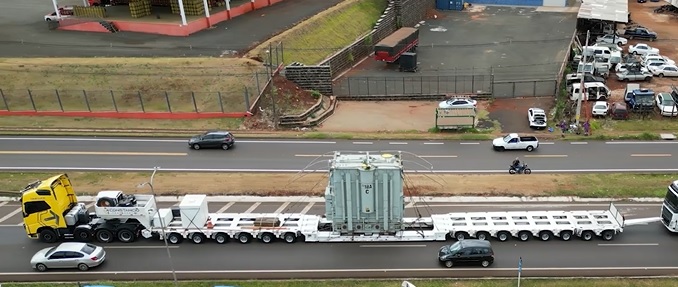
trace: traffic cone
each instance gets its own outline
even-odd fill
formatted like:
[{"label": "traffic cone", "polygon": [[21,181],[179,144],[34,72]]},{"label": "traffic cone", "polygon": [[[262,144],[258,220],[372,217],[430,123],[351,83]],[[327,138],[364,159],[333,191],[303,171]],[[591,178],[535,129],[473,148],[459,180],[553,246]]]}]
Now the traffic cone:
[{"label": "traffic cone", "polygon": [[208,229],[212,229],[214,226],[211,220],[212,219],[208,217],[207,222],[206,224]]}]

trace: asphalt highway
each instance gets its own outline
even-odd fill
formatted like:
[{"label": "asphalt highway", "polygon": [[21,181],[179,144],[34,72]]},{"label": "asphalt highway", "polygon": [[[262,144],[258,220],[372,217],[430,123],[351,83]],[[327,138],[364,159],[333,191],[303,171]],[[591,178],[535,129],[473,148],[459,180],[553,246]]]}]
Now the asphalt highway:
[{"label": "asphalt highway", "polygon": [[[557,240],[542,242],[534,239],[527,242],[493,242],[496,260],[491,268],[467,267],[448,269],[438,266],[436,259],[437,250],[444,242],[391,243],[346,243],[332,244],[318,243],[274,244],[266,245],[256,242],[246,245],[235,243],[220,245],[210,242],[198,246],[187,242],[170,246],[172,260],[179,279],[330,278],[432,277],[511,277],[516,275],[518,258],[523,257],[523,276],[631,276],[678,275],[678,257],[671,255],[670,251],[678,249],[678,238],[668,233],[659,222],[645,225],[629,226],[612,241],[595,240],[588,242],[576,240],[565,242]],[[101,267],[85,272],[77,272],[77,279],[70,270],[39,273],[32,270],[28,263],[32,253],[49,246],[26,238],[21,227],[19,216],[6,216],[18,208],[17,202],[5,202],[0,208],[0,219],[7,217],[0,227],[0,255],[14,260],[0,260],[0,281],[80,280],[171,279],[170,264],[162,241],[144,240],[131,244],[107,244],[107,261]],[[427,208],[434,213],[491,210],[543,210],[606,209],[606,203],[576,204],[542,203],[536,204],[499,204],[489,202],[477,204],[431,203]],[[260,203],[248,202],[227,203],[211,202],[209,209],[230,212],[274,212],[282,210],[319,214],[323,212],[322,203],[308,204],[273,202]],[[619,207],[628,219],[658,216],[660,203],[620,203]],[[176,203],[160,203],[163,208]],[[413,214],[415,207],[408,207],[408,213]],[[419,209],[425,209],[422,203],[418,203]]]},{"label": "asphalt highway", "polygon": [[541,146],[534,152],[519,151],[493,152],[489,141],[364,141],[340,140],[237,140],[236,147],[231,150],[190,150],[185,139],[113,138],[1,137],[0,142],[0,170],[100,170],[127,171],[148,170],[157,165],[168,171],[223,172],[295,172],[302,170],[323,172],[327,171],[327,161],[333,151],[404,151],[406,168],[411,171],[432,170],[443,173],[504,173],[513,158],[520,157],[536,172],[678,172],[673,155],[678,143],[674,141],[640,142],[605,142],[599,141],[577,142],[541,142]]}]

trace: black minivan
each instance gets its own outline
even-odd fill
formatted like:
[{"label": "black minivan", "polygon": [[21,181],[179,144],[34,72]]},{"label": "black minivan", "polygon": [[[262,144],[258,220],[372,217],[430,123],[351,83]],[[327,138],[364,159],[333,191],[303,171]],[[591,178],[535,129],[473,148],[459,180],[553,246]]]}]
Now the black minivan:
[{"label": "black minivan", "polygon": [[462,240],[450,245],[443,246],[439,251],[438,256],[439,262],[446,267],[450,268],[456,265],[479,265],[483,267],[487,267],[493,264],[494,260],[494,254],[490,242],[486,240],[466,239],[467,240]]}]

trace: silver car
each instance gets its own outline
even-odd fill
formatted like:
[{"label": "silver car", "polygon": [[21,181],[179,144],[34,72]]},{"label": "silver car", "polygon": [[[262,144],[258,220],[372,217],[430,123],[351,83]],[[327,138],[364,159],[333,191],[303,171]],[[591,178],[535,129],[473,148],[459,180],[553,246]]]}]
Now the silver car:
[{"label": "silver car", "polygon": [[87,243],[72,242],[63,243],[55,247],[46,248],[39,251],[31,258],[31,266],[37,270],[43,272],[53,268],[77,268],[82,271],[85,271],[92,267],[98,266],[104,262],[106,254],[102,247]]}]

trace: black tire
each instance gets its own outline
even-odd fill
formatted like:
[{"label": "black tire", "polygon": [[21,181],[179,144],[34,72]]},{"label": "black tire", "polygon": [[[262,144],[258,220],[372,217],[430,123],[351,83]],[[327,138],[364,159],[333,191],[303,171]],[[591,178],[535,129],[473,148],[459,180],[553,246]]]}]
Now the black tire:
[{"label": "black tire", "polygon": [[198,144],[193,144],[192,147],[194,150],[198,150],[202,147]]},{"label": "black tire", "polygon": [[540,239],[543,241],[548,241],[552,239],[553,235],[550,231],[541,231],[539,235]]},{"label": "black tire", "polygon": [[560,232],[560,236],[561,240],[566,241],[567,241],[571,240],[573,233],[570,231],[565,230],[567,231],[562,231]]},{"label": "black tire", "polygon": [[169,233],[171,234],[167,235],[167,241],[172,244],[179,244],[183,241],[183,237],[180,234],[176,233]]},{"label": "black tire", "polygon": [[46,21],[48,22],[53,21],[49,18],[47,18]]},{"label": "black tire", "polygon": [[585,241],[589,241],[592,240],[595,234],[592,231],[586,230],[587,231],[583,231],[581,235],[581,239]]},{"label": "black tire", "polygon": [[113,234],[110,230],[104,229],[100,229],[95,232],[95,234],[96,240],[101,243],[108,243],[113,242],[114,238]]},{"label": "black tire", "polygon": [[469,238],[469,237],[468,233],[464,232],[459,232],[455,233],[455,239],[459,241],[464,240],[468,238]]},{"label": "black tire", "polygon": [[646,82],[650,82],[651,81],[651,77],[646,77],[645,80]]},{"label": "black tire", "polygon": [[204,234],[200,233],[193,233],[191,236],[191,241],[195,244],[200,244],[204,242],[206,238]]},{"label": "black tire", "polygon": [[617,45],[619,46],[623,46],[623,43],[622,42],[618,42]]},{"label": "black tire", "polygon": [[283,240],[287,243],[289,244],[294,243],[297,241],[297,236],[293,233],[287,233],[283,236]]},{"label": "black tire", "polygon": [[485,240],[489,241],[491,236],[490,235],[489,233],[482,231],[476,233],[476,239],[481,240]]},{"label": "black tire", "polygon": [[229,150],[231,146],[227,144],[222,144],[222,146],[221,146],[223,150]]},{"label": "black tire", "polygon": [[525,175],[526,174],[531,174],[531,169],[528,168],[523,171]]},{"label": "black tire", "polygon": [[527,146],[526,151],[531,152],[535,149],[534,148],[533,146]]},{"label": "black tire", "polygon": [[229,241],[229,237],[227,234],[223,233],[217,233],[214,238],[217,243],[220,244],[224,244],[228,242]]},{"label": "black tire", "polygon": [[252,237],[250,234],[246,233],[240,233],[239,235],[238,233],[237,240],[242,244],[247,244],[251,242]]},{"label": "black tire", "polygon": [[89,229],[82,228],[78,228],[77,230],[76,228],[73,235],[75,240],[78,241],[82,242],[89,241],[91,238],[91,233]]},{"label": "black tire", "polygon": [[509,232],[503,231],[501,231],[497,233],[497,238],[500,242],[504,242],[509,240],[511,238],[511,234]]},{"label": "black tire", "polygon": [[504,147],[498,147],[498,151],[502,152],[506,150],[505,149]]},{"label": "black tire", "polygon": [[448,268],[452,268],[454,265],[454,263],[450,260],[444,262],[444,266]]},{"label": "black tire", "polygon": [[522,231],[518,233],[518,239],[521,241],[529,241],[530,238],[532,234],[530,232],[524,231]]},{"label": "black tire", "polygon": [[35,267],[37,271],[42,272],[44,272],[48,270],[47,266],[43,264],[39,263],[35,265]]},{"label": "black tire", "polygon": [[485,268],[489,267],[491,264],[488,260],[484,260],[481,262],[481,266]]},{"label": "black tire", "polygon": [[114,199],[104,197],[102,198],[101,198],[97,201],[96,206],[101,207],[111,207],[115,206],[115,202]]},{"label": "black tire", "polygon": [[610,230],[605,230],[601,235],[602,239],[606,241],[610,241],[614,239],[614,231]]},{"label": "black tire", "polygon": [[51,229],[44,229],[40,231],[39,235],[39,239],[41,242],[48,243],[53,243],[57,242],[58,238],[58,237],[55,231]]},{"label": "black tire", "polygon": [[85,271],[89,270],[89,266],[83,263],[79,263],[81,264],[77,264],[79,265],[77,266],[80,271]]},{"label": "black tire", "polygon": [[665,77],[664,76],[663,72],[662,74],[661,72],[658,76],[661,78]]},{"label": "black tire", "polygon": [[133,231],[132,231],[128,229],[122,229],[117,232],[117,237],[120,242],[126,243],[130,243],[135,241],[136,237]]},{"label": "black tire", "polygon": [[261,236],[261,241],[266,244],[269,244],[274,242],[276,237],[273,234],[269,233],[263,233]]},{"label": "black tire", "polygon": [[513,169],[509,169],[509,174],[516,174],[516,171]]}]

